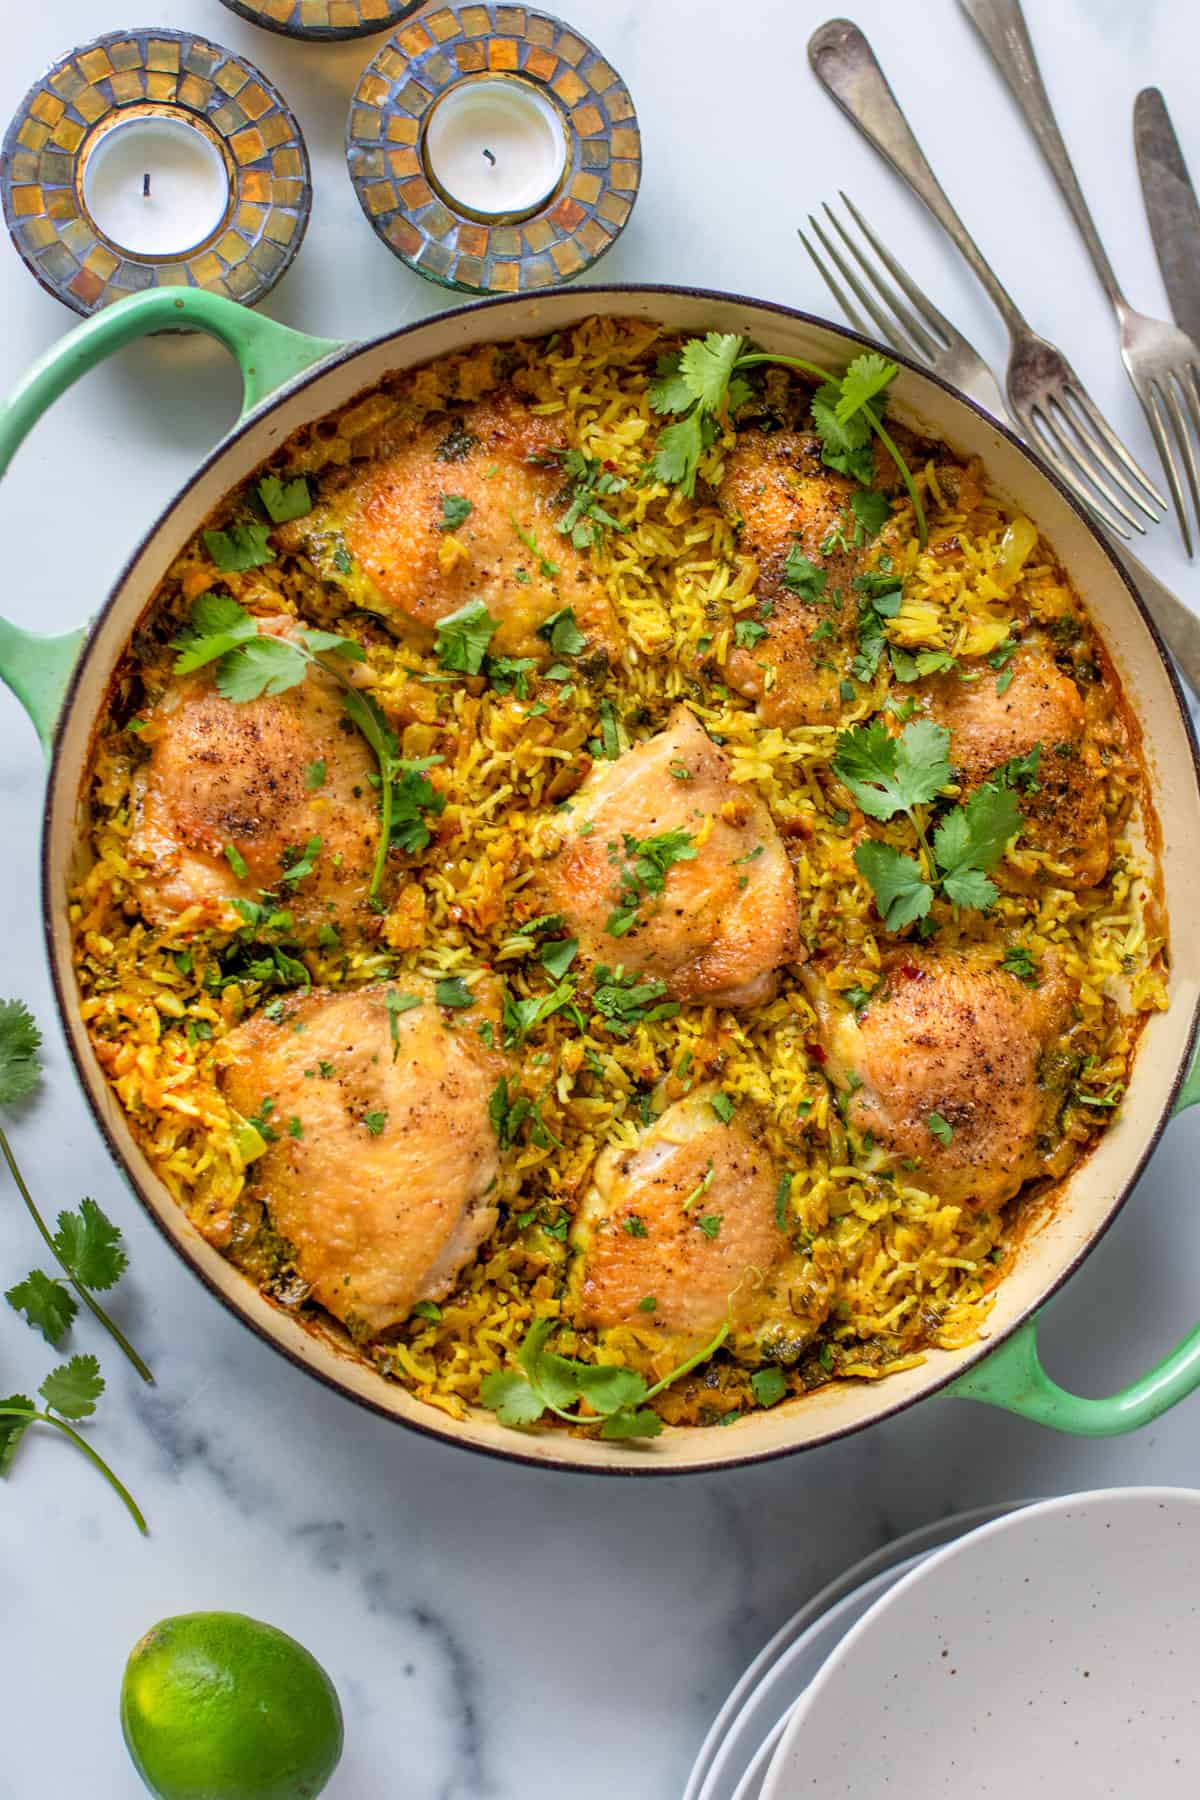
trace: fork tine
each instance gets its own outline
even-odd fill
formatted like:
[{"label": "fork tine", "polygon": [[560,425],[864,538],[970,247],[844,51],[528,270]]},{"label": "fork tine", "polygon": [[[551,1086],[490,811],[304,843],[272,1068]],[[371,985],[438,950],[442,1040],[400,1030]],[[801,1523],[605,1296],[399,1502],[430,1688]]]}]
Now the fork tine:
[{"label": "fork tine", "polygon": [[826,202],[824,211],[831,224],[883,302],[892,312],[926,360],[932,361],[937,351],[938,346],[906,305],[900,296],[870,263],[862,251],[849,235],[841,222]]},{"label": "fork tine", "polygon": [[881,312],[872,297],[826,235],[817,219],[811,213],[808,220],[810,228],[828,257],[876,327],[875,334],[883,338],[892,348],[911,355],[914,347],[903,341],[894,322]]},{"label": "fork tine", "polygon": [[[1167,500],[1141,468],[1091,399],[1076,376],[1068,382],[1065,390],[1099,436],[1115,455],[1136,478],[1153,498],[1162,513],[1167,510]],[[1157,522],[1158,517],[1126,480],[1108,457],[1101,452],[1097,453],[1109,473],[1153,521]]]},{"label": "fork tine", "polygon": [[[1131,513],[1102,479],[1093,463],[1076,443],[1067,415],[1057,408],[1068,425],[1066,430],[1056,414],[1053,402],[1048,401],[1044,407],[1038,405],[1022,416],[1038,447],[1045,454],[1047,440],[1056,452],[1051,459],[1061,474],[1064,464],[1068,470],[1070,484],[1076,492],[1083,491],[1089,505],[1095,512],[1104,512],[1095,499],[1095,492],[1100,493],[1107,504],[1127,525],[1144,534],[1145,528],[1139,519]],[[1129,536],[1123,526],[1117,526],[1122,536]]]},{"label": "fork tine", "polygon": [[[1061,410],[1083,449],[1132,502],[1155,524],[1163,514],[1152,506],[1108,449],[1110,443],[1116,443],[1123,462],[1130,463],[1131,459],[1076,378],[1066,380],[1060,390],[1050,396]],[[1165,512],[1167,503],[1146,476],[1140,475],[1147,491]],[[1092,478],[1099,484],[1098,472],[1092,471]]]},{"label": "fork tine", "polygon": [[864,336],[872,335],[867,323],[850,302],[829,269],[823,262],[802,230],[797,227],[797,233],[809,256],[850,326]]},{"label": "fork tine", "polygon": [[[1061,454],[1057,446],[1057,438],[1040,406],[1033,404],[1020,409],[1013,407],[1013,416],[1026,443],[1048,463],[1058,477],[1106,526],[1126,540],[1130,534],[1125,525],[1105,509],[1092,489],[1076,471],[1076,467]],[[1136,520],[1130,519],[1130,523],[1142,529]]]},{"label": "fork tine", "polygon": [[839,190],[840,197],[863,236],[904,292],[930,328],[940,334],[947,346],[961,340],[961,335],[927,297],[887,249],[844,190]]},{"label": "fork tine", "polygon": [[1178,466],[1166,425],[1166,419],[1170,418],[1178,434],[1185,437],[1186,431],[1176,400],[1172,414],[1173,395],[1169,394],[1169,377],[1161,383],[1147,381],[1143,406],[1167,480],[1186,552],[1191,558],[1193,549],[1184,493]]}]

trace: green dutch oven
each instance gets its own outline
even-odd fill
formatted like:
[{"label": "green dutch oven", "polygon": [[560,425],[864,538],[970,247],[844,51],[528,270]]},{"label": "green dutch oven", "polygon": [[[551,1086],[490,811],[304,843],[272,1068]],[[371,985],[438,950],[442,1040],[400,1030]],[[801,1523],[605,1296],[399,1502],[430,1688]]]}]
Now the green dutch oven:
[{"label": "green dutch oven", "polygon": [[191,1269],[251,1328],[308,1372],[365,1406],[438,1439],[528,1463],[604,1472],[674,1474],[759,1460],[830,1442],[939,1393],[985,1401],[1061,1430],[1097,1437],[1129,1431],[1157,1417],[1200,1384],[1200,1326],[1141,1378],[1108,1399],[1077,1398],[1054,1383],[1038,1363],[1036,1316],[1117,1216],[1172,1115],[1200,1099],[1200,1072],[1193,1063],[1200,989],[1200,936],[1190,923],[1200,883],[1200,776],[1183,698],[1157,633],[1112,555],[1064,490],[1005,428],[926,372],[905,363],[893,391],[897,414],[964,456],[979,455],[1005,497],[1037,521],[1092,613],[1141,725],[1152,793],[1162,831],[1163,887],[1173,933],[1168,1009],[1148,1020],[1121,1113],[1098,1146],[1031,1221],[1011,1271],[998,1289],[985,1340],[955,1351],[932,1351],[921,1365],[874,1383],[841,1382],[718,1430],[671,1429],[647,1446],[508,1430],[483,1411],[458,1422],[423,1404],[360,1360],[334,1324],[299,1320],[264,1296],[196,1232],[145,1158],[93,1055],[79,1016],[65,894],[86,850],[85,771],[114,668],[170,563],[226,496],[299,427],[345,405],[392,373],[471,346],[563,330],[592,314],[653,319],[690,334],[712,329],[744,333],[769,349],[834,367],[859,351],[863,340],[818,318],[734,295],[665,287],[586,287],[470,304],[356,346],[303,336],[203,290],[152,291],[129,298],[75,329],[31,371],[0,414],[0,473],[45,409],[94,364],[141,335],[173,329],[202,330],[219,340],[240,364],[245,405],[239,421],[148,531],[88,627],[50,638],[0,620],[0,674],[28,711],[50,759],[41,862],[46,941],[57,999],[78,1075],[100,1129],[146,1210]]}]

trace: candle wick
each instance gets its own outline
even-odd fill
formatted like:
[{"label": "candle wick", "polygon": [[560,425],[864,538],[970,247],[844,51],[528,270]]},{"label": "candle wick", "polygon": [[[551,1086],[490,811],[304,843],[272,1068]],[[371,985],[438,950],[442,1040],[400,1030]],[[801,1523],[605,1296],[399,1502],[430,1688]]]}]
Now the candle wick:
[{"label": "candle wick", "polygon": [[142,193],[143,197],[150,197],[151,180],[150,173],[146,172],[143,176],[143,180]]},{"label": "candle wick", "polygon": [[497,159],[490,149],[484,147],[482,153],[491,165],[495,166]]}]

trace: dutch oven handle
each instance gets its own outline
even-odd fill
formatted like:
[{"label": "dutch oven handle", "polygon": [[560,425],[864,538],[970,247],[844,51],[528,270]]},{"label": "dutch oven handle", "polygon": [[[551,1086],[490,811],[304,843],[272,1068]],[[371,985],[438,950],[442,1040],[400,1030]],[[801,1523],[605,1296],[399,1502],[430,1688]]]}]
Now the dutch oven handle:
[{"label": "dutch oven handle", "polygon": [[[344,347],[338,342],[305,335],[252,312],[239,303],[200,289],[155,289],[121,300],[72,330],[32,367],[0,409],[0,477],[6,470],[17,448],[53,402],[96,364],[134,340],[155,332],[199,330],[219,340],[238,362],[243,382],[243,405],[239,423],[278,388]],[[37,635],[0,618],[0,676],[26,710],[48,752],[70,676],[86,634],[85,627],[60,636]]]},{"label": "dutch oven handle", "polygon": [[[943,1390],[950,1396],[978,1400],[1007,1410],[1053,1429],[1080,1436],[1103,1437],[1127,1433],[1153,1421],[1200,1386],[1200,1324],[1195,1327],[1156,1365],[1128,1387],[1107,1398],[1090,1398],[1074,1395],[1053,1382],[1042,1367],[1037,1349],[1037,1318],[1022,1323],[1012,1336],[982,1363]],[[1197,1050],[1181,1089],[1171,1117],[1200,1102],[1200,1054]]]}]

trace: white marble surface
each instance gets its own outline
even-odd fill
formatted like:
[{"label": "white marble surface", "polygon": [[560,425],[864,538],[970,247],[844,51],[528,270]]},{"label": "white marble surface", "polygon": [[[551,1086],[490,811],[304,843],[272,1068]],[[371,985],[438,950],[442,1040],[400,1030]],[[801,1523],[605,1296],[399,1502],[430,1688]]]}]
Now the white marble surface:
[{"label": "white marble surface", "polygon": [[[829,1574],[899,1530],[977,1501],[1116,1483],[1200,1480],[1200,1405],[1194,1400],[1133,1439],[1073,1442],[965,1402],[935,1402],[841,1446],[746,1472],[643,1484],[531,1473],[434,1446],[353,1409],[285,1364],[217,1306],[162,1244],[109,1162],[68,1073],[51,1009],[38,921],[36,850],[42,780],[35,740],[13,701],[0,693],[0,806],[7,869],[0,887],[0,988],[26,997],[49,1028],[49,1078],[41,1104],[14,1132],[28,1174],[49,1209],[92,1191],[123,1224],[134,1258],[117,1310],[154,1362],[159,1385],[150,1393],[106,1355],[112,1390],[95,1434],[145,1504],[153,1534],[146,1544],[79,1458],[58,1441],[30,1440],[0,1501],[0,1673],[7,1723],[0,1781],[4,1800],[130,1800],[140,1790],[121,1746],[115,1701],[124,1654],[142,1629],[165,1612],[230,1605],[296,1632],[329,1666],[347,1707],[348,1748],[330,1800],[667,1797],[678,1793],[709,1716],[758,1644]],[[573,0],[572,16],[620,66],[642,111],[647,175],[634,220],[601,276],[703,283],[828,311],[791,226],[840,184],[899,242],[914,272],[993,361],[1004,349],[999,325],[948,247],[811,80],[804,42],[823,16],[822,0]],[[44,629],[73,627],[95,608],[127,547],[234,414],[235,375],[205,339],[136,345],[67,396],[22,451],[0,494],[6,613]],[[1097,286],[1031,145],[954,0],[860,0],[856,8],[936,166],[1036,323],[1066,346],[1098,399],[1143,456],[1150,455]],[[1191,103],[1200,29],[1188,0],[1028,0],[1032,26],[1089,194],[1136,304],[1164,306],[1137,190],[1128,121],[1137,88],[1161,83],[1199,177],[1200,132]],[[353,339],[440,308],[444,297],[394,261],[365,227],[340,152],[346,96],[371,47],[305,48],[247,27],[213,0],[156,0],[157,22],[194,27],[245,51],[278,81],[300,115],[316,165],[314,224],[300,258],[266,310],[309,331]],[[1132,1378],[1195,1320],[1200,1281],[1196,1186],[1200,1114],[1177,1121],[1122,1219],[1050,1312],[1042,1336],[1053,1373],[1091,1393]],[[126,22],[85,0],[5,7],[0,116],[7,116],[40,66],[97,30]],[[71,325],[70,317],[36,287],[6,242],[0,249],[0,389]],[[49,1361],[43,1344],[0,1307],[0,1391],[37,1384]],[[7,1187],[0,1191],[0,1286],[18,1277],[36,1256],[31,1230]],[[1181,593],[1198,595],[1196,579],[1164,526],[1146,556]],[[81,1328],[78,1347],[104,1348]]]}]

